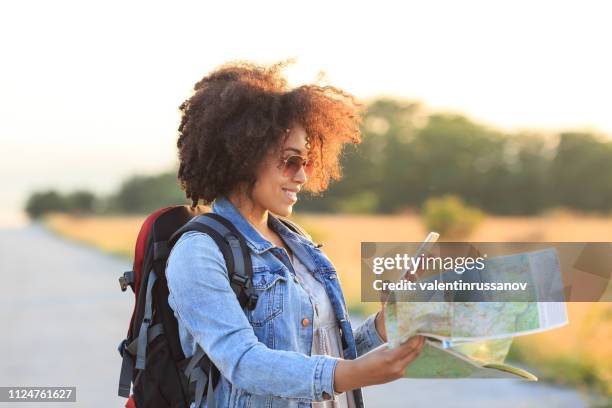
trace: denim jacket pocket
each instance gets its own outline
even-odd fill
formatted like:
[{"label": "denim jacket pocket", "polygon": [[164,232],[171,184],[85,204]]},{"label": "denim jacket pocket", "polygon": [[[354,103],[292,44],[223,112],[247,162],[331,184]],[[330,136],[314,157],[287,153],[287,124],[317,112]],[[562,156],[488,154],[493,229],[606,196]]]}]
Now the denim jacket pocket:
[{"label": "denim jacket pocket", "polygon": [[269,266],[259,266],[253,268],[253,285],[258,295],[258,300],[255,309],[251,310],[247,310],[247,317],[252,326],[256,328],[261,327],[282,313],[283,305],[283,299],[286,292],[286,278],[279,269],[279,271],[272,272]]}]

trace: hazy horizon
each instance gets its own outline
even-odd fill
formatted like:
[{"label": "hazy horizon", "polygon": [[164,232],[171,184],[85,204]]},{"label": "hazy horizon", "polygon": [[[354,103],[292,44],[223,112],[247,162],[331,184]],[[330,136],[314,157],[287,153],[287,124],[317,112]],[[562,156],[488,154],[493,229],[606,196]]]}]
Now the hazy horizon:
[{"label": "hazy horizon", "polygon": [[325,71],[330,82],[364,99],[383,94],[423,102],[429,110],[461,112],[475,121],[501,129],[590,129],[612,136],[612,115],[608,114],[612,89],[612,60],[606,53],[607,39],[612,38],[612,28],[606,21],[605,5],[594,2],[510,2],[504,4],[475,1],[458,3],[437,1],[414,4],[377,2],[375,7],[317,2],[299,7],[276,1],[267,9],[259,4],[247,3],[154,5],[150,3],[31,2],[0,5],[0,32],[4,41],[0,100],[3,195],[0,204],[0,226],[17,217],[29,192],[49,188],[65,191],[84,188],[103,195],[115,190],[124,178],[133,174],[151,174],[170,169],[176,162],[175,143],[179,104],[188,96],[194,83],[214,67],[236,58],[268,63],[296,56],[298,62],[286,71],[293,85],[313,81],[320,69]]}]

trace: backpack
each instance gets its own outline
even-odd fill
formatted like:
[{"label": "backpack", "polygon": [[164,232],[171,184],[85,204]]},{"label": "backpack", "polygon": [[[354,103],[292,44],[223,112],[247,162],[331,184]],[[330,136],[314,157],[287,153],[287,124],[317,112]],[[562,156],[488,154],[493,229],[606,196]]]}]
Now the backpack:
[{"label": "backpack", "polygon": [[[121,290],[125,292],[129,286],[136,297],[126,338],[121,341],[118,347],[122,360],[119,382],[118,395],[127,399],[126,408],[188,408],[193,400],[199,408],[203,398],[207,398],[208,407],[214,407],[214,390],[221,374],[198,344],[193,356],[186,358],[181,347],[178,329],[178,321],[168,303],[169,293],[165,273],[166,263],[171,250],[182,234],[188,231],[199,231],[208,234],[215,242],[221,251],[225,260],[231,285],[242,308],[254,309],[257,303],[257,295],[252,286],[252,268],[250,254],[244,238],[231,222],[203,206],[178,205],[160,209],[147,217],[141,227],[136,241],[133,269],[123,273],[119,280]],[[279,217],[280,221],[297,234],[310,238],[297,224]]]}]

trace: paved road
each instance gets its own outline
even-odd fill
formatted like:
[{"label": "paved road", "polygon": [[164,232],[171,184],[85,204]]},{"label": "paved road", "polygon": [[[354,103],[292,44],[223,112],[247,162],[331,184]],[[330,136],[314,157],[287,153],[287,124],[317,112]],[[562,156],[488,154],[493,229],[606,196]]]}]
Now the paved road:
[{"label": "paved road", "polygon": [[[56,238],[41,227],[29,226],[15,229],[0,229],[0,328],[0,386],[77,386],[77,403],[63,404],[67,407],[123,407],[125,400],[116,396],[120,359],[115,347],[124,336],[133,304],[131,293],[121,293],[116,280],[122,271],[130,268],[128,262],[103,255],[92,249]],[[470,380],[448,381],[406,380],[364,389],[367,408],[424,407],[581,407],[585,405],[575,391],[556,388],[541,383],[528,384],[506,380]],[[40,404],[19,403],[20,408],[40,406]],[[15,404],[0,403],[0,407],[15,407]],[[59,407],[59,402],[48,406]]]}]

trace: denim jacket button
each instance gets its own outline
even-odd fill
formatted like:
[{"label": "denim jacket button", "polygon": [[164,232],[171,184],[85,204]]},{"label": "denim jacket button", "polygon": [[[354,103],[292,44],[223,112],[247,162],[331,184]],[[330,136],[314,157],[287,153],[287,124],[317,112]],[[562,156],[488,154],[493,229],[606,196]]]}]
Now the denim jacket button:
[{"label": "denim jacket button", "polygon": [[308,326],[310,322],[309,319],[305,318],[302,321],[302,325],[303,327],[307,327]]}]

